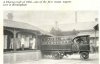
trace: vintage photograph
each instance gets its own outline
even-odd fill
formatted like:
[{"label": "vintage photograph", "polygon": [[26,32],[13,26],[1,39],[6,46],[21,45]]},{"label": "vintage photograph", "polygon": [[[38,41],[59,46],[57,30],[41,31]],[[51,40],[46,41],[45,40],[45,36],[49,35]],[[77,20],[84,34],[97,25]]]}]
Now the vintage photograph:
[{"label": "vintage photograph", "polygon": [[3,13],[3,34],[4,38],[3,49],[3,63],[6,64],[99,64],[99,28],[98,11],[39,11],[21,11],[9,10],[5,10]]}]

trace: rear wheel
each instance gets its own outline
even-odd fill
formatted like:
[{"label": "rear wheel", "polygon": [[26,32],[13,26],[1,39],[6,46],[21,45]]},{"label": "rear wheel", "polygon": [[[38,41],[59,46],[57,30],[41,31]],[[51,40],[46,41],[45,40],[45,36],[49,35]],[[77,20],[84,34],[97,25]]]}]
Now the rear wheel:
[{"label": "rear wheel", "polygon": [[88,59],[89,57],[89,53],[87,52],[81,52],[80,54],[80,58],[83,59]]},{"label": "rear wheel", "polygon": [[59,59],[59,53],[58,52],[54,52],[53,54],[52,52],[52,57],[55,59]]},{"label": "rear wheel", "polygon": [[52,52],[52,57],[55,59],[62,59],[64,55],[63,53],[59,52],[54,52],[53,54]]},{"label": "rear wheel", "polygon": [[61,52],[59,55],[59,58],[62,59],[64,55],[65,54]]}]

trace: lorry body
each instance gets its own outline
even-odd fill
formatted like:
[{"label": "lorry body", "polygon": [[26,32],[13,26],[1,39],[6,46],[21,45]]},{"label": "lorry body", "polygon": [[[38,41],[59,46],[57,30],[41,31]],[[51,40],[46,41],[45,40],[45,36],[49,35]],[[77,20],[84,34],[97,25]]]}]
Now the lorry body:
[{"label": "lorry body", "polygon": [[43,55],[52,55],[53,58],[59,59],[64,58],[62,57],[67,55],[67,54],[71,55],[75,53],[79,53],[80,54],[80,58],[83,59],[88,59],[89,57],[90,46],[89,41],[89,35],[81,35],[83,36],[71,37],[66,37],[62,36],[50,37],[42,39],[41,50]]}]

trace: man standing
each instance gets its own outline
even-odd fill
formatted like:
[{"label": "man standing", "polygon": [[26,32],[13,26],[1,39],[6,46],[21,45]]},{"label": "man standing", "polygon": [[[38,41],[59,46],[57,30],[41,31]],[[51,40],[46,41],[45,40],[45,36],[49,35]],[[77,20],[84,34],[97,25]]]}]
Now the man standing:
[{"label": "man standing", "polygon": [[33,41],[32,49],[35,49],[35,45],[36,39],[34,37],[32,41]]},{"label": "man standing", "polygon": [[21,43],[21,49],[24,50],[24,46],[25,40],[23,35],[22,34]]},{"label": "man standing", "polygon": [[35,38],[31,38],[30,42],[31,46],[31,49],[35,49],[35,45],[36,39]]}]

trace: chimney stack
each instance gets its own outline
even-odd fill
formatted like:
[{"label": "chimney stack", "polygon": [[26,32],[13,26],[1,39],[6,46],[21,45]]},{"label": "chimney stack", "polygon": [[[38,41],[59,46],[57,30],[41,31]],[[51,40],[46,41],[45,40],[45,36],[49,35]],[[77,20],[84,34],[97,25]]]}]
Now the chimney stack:
[{"label": "chimney stack", "polygon": [[13,13],[8,13],[7,18],[8,16],[8,20],[13,20]]},{"label": "chimney stack", "polygon": [[95,18],[95,21],[98,22],[98,18]]}]

